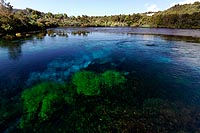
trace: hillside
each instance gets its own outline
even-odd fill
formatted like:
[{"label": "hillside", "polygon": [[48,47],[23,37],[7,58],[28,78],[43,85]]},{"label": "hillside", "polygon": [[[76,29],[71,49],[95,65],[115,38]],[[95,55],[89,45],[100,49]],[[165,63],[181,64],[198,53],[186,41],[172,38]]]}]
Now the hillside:
[{"label": "hillside", "polygon": [[193,4],[188,4],[180,5],[176,5],[160,13],[165,14],[192,14],[196,12],[200,12],[200,2],[196,2]]},{"label": "hillside", "polygon": [[188,4],[180,5],[176,5],[164,11],[160,12],[157,13],[152,16],[150,24],[152,25],[152,27],[172,28],[179,28],[196,29],[200,29],[200,2],[196,2],[193,4]]}]

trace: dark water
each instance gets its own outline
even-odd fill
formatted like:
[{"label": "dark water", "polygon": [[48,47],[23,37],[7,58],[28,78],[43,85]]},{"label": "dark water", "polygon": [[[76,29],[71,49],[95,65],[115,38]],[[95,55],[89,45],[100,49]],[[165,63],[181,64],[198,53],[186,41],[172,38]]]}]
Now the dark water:
[{"label": "dark water", "polygon": [[[68,37],[64,36],[43,34],[44,36],[29,38],[15,41],[1,41],[0,48],[0,96],[2,97],[1,104],[1,113],[8,112],[16,107],[12,103],[20,104],[20,100],[16,97],[20,96],[22,90],[38,82],[48,80],[62,83],[70,80],[70,76],[74,73],[83,69],[92,70],[96,72],[101,72],[110,69],[121,71],[130,79],[137,83],[136,88],[141,88],[136,91],[141,100],[152,98],[159,98],[164,100],[180,109],[184,110],[182,114],[177,113],[177,115],[186,115],[188,116],[178,119],[177,117],[177,121],[181,121],[187,119],[186,125],[182,124],[177,125],[184,131],[200,131],[200,112],[198,112],[200,103],[200,46],[199,39],[194,37],[200,36],[200,31],[196,30],[151,29],[111,28],[102,28],[74,29],[72,28],[66,29],[59,28],[54,30],[58,33],[68,33]],[[1,118],[1,129],[7,132],[13,128],[16,123],[14,122],[21,117],[19,113],[14,113],[14,119],[11,115],[8,119],[5,117]],[[75,30],[86,30],[90,32],[83,35],[72,35],[71,32]],[[192,122],[192,126],[187,127],[187,123]],[[13,122],[9,119],[13,118]],[[149,35],[151,34],[158,34],[156,35]],[[171,36],[166,35],[167,33]]]}]

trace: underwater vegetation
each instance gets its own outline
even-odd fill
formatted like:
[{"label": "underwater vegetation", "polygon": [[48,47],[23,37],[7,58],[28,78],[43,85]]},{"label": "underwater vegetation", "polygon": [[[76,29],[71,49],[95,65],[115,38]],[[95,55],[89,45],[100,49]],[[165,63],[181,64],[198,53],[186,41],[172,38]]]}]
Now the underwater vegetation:
[{"label": "underwater vegetation", "polygon": [[143,106],[143,112],[146,113],[151,114],[155,114],[159,113],[160,109],[164,106],[165,102],[164,100],[157,98],[149,98],[145,100],[144,99]]},{"label": "underwater vegetation", "polygon": [[126,78],[119,72],[111,70],[109,70],[107,71],[103,73],[102,72],[102,76],[103,84],[108,88],[112,88],[113,86],[117,86],[125,83],[126,82]]},{"label": "underwater vegetation", "polygon": [[102,91],[101,88],[104,88],[109,89],[113,87],[113,86],[117,86],[125,83],[126,81],[125,77],[119,72],[111,70],[108,70],[101,74],[97,74],[93,72],[89,71],[81,71],[74,74],[72,78],[72,82],[77,86],[77,92],[78,94],[91,95],[99,95],[101,92]]},{"label": "underwater vegetation", "polygon": [[78,72],[74,74],[72,78],[72,82],[77,86],[77,93],[79,94],[83,94],[89,96],[95,95],[99,95],[100,93],[101,78],[93,72],[87,71],[80,71],[82,72]]},{"label": "underwater vegetation", "polygon": [[21,97],[22,98],[24,114],[20,121],[20,128],[23,128],[27,126],[32,126],[32,122],[33,120],[37,120],[40,122],[47,120],[54,113],[65,105],[70,104],[72,103],[73,99],[66,93],[69,92],[69,91],[67,86],[62,84],[53,83],[47,82],[43,82],[45,83],[41,83],[29,89],[24,90]]},{"label": "underwater vegetation", "polygon": [[101,88],[108,89],[118,85],[124,84],[126,81],[125,77],[119,72],[110,70],[100,74],[98,74],[94,72],[90,71],[80,71],[76,73],[72,76],[72,82],[74,85],[65,84],[61,84],[52,82],[44,82],[36,85],[29,89],[25,89],[22,94],[21,97],[23,104],[23,115],[20,121],[20,128],[24,129],[23,128],[35,126],[33,121],[37,121],[37,126],[40,122],[41,123],[50,119],[53,114],[62,108],[66,108],[69,105],[71,105],[77,100],[72,98],[77,94],[79,95],[81,94],[85,96],[91,96],[100,95],[101,91],[102,91]]},{"label": "underwater vegetation", "polygon": [[[133,75],[125,75],[117,70],[107,70],[99,73],[87,70],[83,70],[76,72],[71,76],[71,80],[68,83],[44,82],[37,84],[23,91],[21,97],[23,112],[18,124],[16,131],[21,132],[96,132],[169,132],[200,131],[199,129],[200,117],[198,107],[189,105],[187,106],[181,103],[168,101],[168,100],[157,97],[147,97],[141,100],[141,96],[137,94],[137,89],[141,89],[134,85],[132,79]],[[131,86],[127,84],[132,84]],[[184,128],[180,127],[184,126]]]}]

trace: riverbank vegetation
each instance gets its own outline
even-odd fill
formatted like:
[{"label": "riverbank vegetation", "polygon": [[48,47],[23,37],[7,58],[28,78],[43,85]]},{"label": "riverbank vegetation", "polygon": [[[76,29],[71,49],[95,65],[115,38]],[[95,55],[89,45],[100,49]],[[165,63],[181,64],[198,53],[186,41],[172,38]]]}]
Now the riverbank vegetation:
[{"label": "riverbank vegetation", "polygon": [[76,16],[69,16],[66,14],[53,14],[49,12],[45,13],[32,9],[28,8],[24,9],[15,9],[8,3],[3,0],[1,0],[0,9],[0,34],[14,34],[23,32],[32,31],[43,30],[47,28],[60,26],[61,27],[99,27],[122,26],[145,27],[180,28],[200,28],[200,22],[199,24],[200,16],[200,2],[195,2],[194,4],[176,5],[164,11],[133,14],[125,15],[119,14],[121,15],[103,16],[89,16],[85,15],[74,17]]},{"label": "riverbank vegetation", "polygon": [[[19,9],[13,9],[11,5],[8,3],[2,2],[1,0],[0,9],[0,33],[2,34],[6,34],[6,33],[10,34],[21,32],[34,31],[46,29],[46,28],[58,26],[56,22],[52,20],[53,21],[49,21],[49,20],[44,13],[28,8],[24,10]],[[16,36],[19,36],[19,33],[18,35],[16,34]]]}]

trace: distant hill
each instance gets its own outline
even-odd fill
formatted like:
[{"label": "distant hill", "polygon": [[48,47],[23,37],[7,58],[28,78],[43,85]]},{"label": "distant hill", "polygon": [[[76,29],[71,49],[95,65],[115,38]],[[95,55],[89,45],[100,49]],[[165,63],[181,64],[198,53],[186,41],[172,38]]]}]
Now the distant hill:
[{"label": "distant hill", "polygon": [[200,2],[196,2],[193,4],[189,4],[179,5],[179,4],[172,7],[164,11],[160,12],[160,13],[165,14],[192,14],[196,12],[199,12],[200,14]]},{"label": "distant hill", "polygon": [[166,10],[162,11],[159,12],[154,14],[150,19],[149,24],[151,27],[166,28],[179,28],[196,29],[200,29],[200,2],[196,2],[192,4],[176,5]]}]

